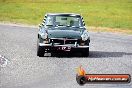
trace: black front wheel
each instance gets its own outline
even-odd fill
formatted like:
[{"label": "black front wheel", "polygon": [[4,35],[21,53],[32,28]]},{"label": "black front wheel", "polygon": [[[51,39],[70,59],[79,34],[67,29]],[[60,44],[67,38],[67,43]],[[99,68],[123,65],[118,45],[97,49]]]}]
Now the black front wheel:
[{"label": "black front wheel", "polygon": [[44,47],[39,46],[39,43],[43,41],[42,40],[41,38],[38,38],[37,43],[37,56],[42,57],[44,57],[45,51]]},{"label": "black front wheel", "polygon": [[39,38],[37,41],[37,56],[42,57],[44,57],[45,51],[44,47],[39,46]]},{"label": "black front wheel", "polygon": [[39,46],[37,46],[37,56],[42,57],[44,57],[45,51],[43,47]]},{"label": "black front wheel", "polygon": [[83,49],[82,56],[87,57],[89,56],[89,48],[85,48],[87,49]]}]

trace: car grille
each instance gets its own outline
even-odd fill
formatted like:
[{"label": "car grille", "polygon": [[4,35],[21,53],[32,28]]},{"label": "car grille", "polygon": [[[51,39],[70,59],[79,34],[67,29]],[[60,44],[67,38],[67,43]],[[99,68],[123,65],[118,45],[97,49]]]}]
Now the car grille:
[{"label": "car grille", "polygon": [[79,45],[80,41],[79,39],[72,39],[60,38],[51,38],[50,41],[50,43],[54,42],[52,43],[57,43],[61,45],[68,44],[75,44],[76,41]]}]

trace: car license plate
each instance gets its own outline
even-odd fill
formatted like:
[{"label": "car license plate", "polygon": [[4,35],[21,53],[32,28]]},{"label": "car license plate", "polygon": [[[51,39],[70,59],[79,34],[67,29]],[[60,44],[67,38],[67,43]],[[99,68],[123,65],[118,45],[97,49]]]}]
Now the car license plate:
[{"label": "car license plate", "polygon": [[71,50],[71,47],[63,46],[58,48],[60,49],[58,50],[69,51]]}]

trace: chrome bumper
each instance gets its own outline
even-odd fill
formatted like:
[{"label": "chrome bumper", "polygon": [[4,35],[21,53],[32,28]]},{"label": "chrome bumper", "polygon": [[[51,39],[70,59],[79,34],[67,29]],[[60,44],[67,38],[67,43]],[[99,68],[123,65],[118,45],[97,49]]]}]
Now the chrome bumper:
[{"label": "chrome bumper", "polygon": [[39,46],[44,47],[62,47],[60,46],[65,47],[78,48],[89,48],[89,46],[83,45],[85,46],[81,46],[77,44],[69,44],[61,45],[53,44],[55,45],[49,44],[39,43]]}]

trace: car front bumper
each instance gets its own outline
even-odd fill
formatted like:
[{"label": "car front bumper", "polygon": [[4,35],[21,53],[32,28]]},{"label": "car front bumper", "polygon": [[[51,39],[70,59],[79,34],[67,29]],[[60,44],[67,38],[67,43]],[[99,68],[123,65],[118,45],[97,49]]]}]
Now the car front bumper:
[{"label": "car front bumper", "polygon": [[55,44],[54,45],[50,44],[39,43],[39,47],[43,48],[46,52],[56,52],[60,51],[60,52],[64,51],[69,52],[69,51],[73,52],[84,51],[84,50],[89,48],[89,46],[85,46],[87,45],[83,46],[72,44],[59,45]]}]

